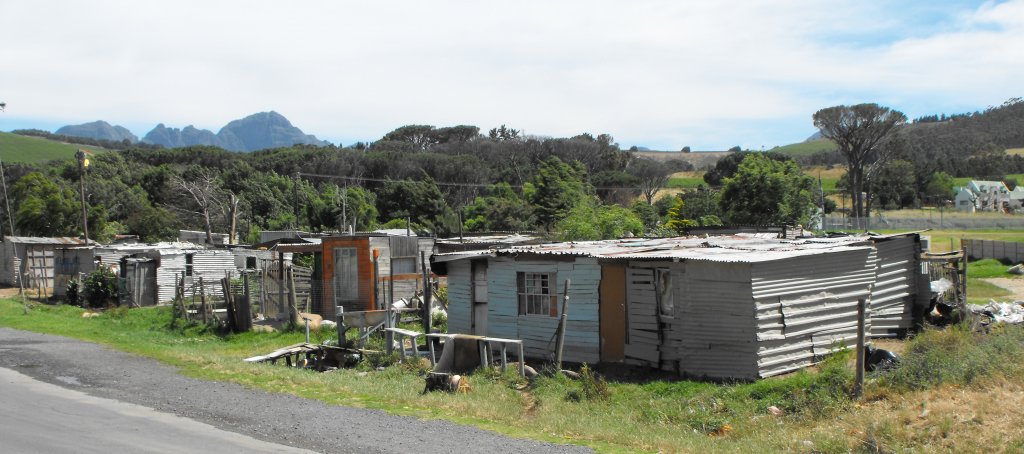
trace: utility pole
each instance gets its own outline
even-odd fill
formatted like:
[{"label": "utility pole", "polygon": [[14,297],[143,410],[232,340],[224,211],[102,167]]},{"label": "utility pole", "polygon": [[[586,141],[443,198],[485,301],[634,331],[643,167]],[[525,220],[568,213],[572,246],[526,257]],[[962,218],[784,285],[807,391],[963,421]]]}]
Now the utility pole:
[{"label": "utility pole", "polygon": [[76,153],[76,157],[79,163],[80,177],[80,190],[81,206],[83,231],[85,239],[85,243],[89,245],[89,238],[87,222],[87,212],[84,180],[85,172],[89,164],[84,150],[78,149]]},{"label": "utility pole", "polygon": [[293,211],[294,219],[293,226],[294,230],[298,230],[299,211],[298,200],[298,193],[299,172],[296,172],[293,177]]},{"label": "utility pole", "polygon": [[[7,192],[6,179],[3,170],[2,164],[2,160],[0,160],[0,183],[2,183],[3,194],[4,198],[8,222],[11,236],[15,235],[13,224],[13,218],[12,213],[10,207],[9,200]],[[6,102],[0,102],[0,111],[4,111],[6,107]]]}]

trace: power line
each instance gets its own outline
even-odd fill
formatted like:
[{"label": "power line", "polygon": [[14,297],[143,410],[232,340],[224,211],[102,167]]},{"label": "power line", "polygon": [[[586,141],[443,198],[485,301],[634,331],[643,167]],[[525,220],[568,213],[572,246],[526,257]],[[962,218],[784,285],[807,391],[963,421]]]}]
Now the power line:
[{"label": "power line", "polygon": [[[362,177],[355,177],[297,172],[296,176],[303,176],[335,179],[362,182],[368,181],[371,182],[407,182],[414,183],[418,180],[402,179],[390,179]],[[489,188],[497,183],[470,183],[448,182],[440,182],[434,181],[434,184],[438,186],[464,187],[479,188]],[[594,190],[642,190],[642,188],[636,187],[595,187]],[[522,189],[524,185],[515,185],[509,184],[510,188]]]}]

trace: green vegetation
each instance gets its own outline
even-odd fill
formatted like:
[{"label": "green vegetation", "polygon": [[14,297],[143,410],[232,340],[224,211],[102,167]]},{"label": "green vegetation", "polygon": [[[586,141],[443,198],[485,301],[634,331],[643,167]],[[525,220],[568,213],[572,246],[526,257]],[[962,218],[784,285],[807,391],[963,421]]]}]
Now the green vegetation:
[{"label": "green vegetation", "polygon": [[[669,188],[676,188],[693,189],[706,184],[702,175],[692,176],[675,176],[670,177],[666,186]],[[690,171],[685,173],[691,173]]]},{"label": "green vegetation", "polygon": [[[40,138],[0,132],[0,156],[4,163],[40,163],[59,159],[74,160],[76,152],[79,146]],[[92,147],[87,147],[91,151],[101,151]]]},{"label": "green vegetation", "polygon": [[[201,327],[170,329],[171,310],[167,307],[106,310],[99,317],[82,318],[82,309],[69,306],[24,305],[14,300],[0,300],[0,326],[57,334],[100,343],[177,365],[185,375],[206,379],[230,381],[272,392],[289,393],[333,404],[385,409],[393,413],[426,418],[442,418],[521,437],[586,444],[602,451],[742,452],[796,450],[812,449],[824,452],[844,452],[864,445],[859,418],[872,417],[875,440],[889,449],[930,449],[924,441],[899,431],[880,430],[903,417],[897,412],[864,413],[887,401],[899,407],[904,399],[929,398],[916,393],[942,392],[944,386],[981,386],[1001,377],[1021,378],[1024,355],[1024,332],[1011,326],[990,335],[973,334],[961,327],[928,331],[907,344],[902,366],[890,374],[870,374],[866,390],[869,406],[855,405],[849,396],[853,376],[850,352],[833,355],[816,368],[756,382],[717,384],[707,382],[654,380],[638,384],[607,379],[587,368],[582,371],[583,379],[575,382],[560,375],[544,375],[528,383],[513,374],[482,369],[468,376],[473,390],[467,394],[421,393],[426,366],[422,361],[394,365],[394,358],[377,354],[369,365],[325,374],[275,365],[243,363],[241,359],[302,340],[300,332],[248,333],[220,337]],[[318,342],[331,337],[330,332],[313,332]],[[381,372],[370,366],[387,367]]]},{"label": "green vegetation", "polygon": [[734,223],[747,224],[793,225],[806,223],[811,208],[814,204],[813,180],[802,172],[794,161],[782,161],[756,154],[751,154],[740,163],[735,174],[725,179],[725,185],[719,200],[719,204],[724,215]]},{"label": "green vegetation", "polygon": [[838,150],[836,144],[831,140],[823,138],[776,147],[768,151],[780,153],[795,157],[811,155],[820,152],[830,152]]}]

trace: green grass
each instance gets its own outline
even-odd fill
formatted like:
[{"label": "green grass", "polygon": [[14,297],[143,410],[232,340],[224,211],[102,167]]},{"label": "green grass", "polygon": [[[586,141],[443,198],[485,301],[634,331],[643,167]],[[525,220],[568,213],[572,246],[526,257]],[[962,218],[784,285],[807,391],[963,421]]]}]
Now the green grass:
[{"label": "green grass", "polygon": [[36,163],[59,159],[73,159],[78,148],[83,148],[93,151],[103,151],[99,148],[88,146],[78,146],[49,140],[41,138],[0,132],[0,157],[5,162]]},{"label": "green grass", "polygon": [[820,151],[833,151],[837,149],[835,143],[826,139],[819,139],[811,141],[800,142],[773,148],[767,151],[777,152],[795,156],[811,155]]},{"label": "green grass", "polygon": [[701,185],[706,185],[702,177],[671,177],[668,182],[667,185],[668,188],[696,188]]},{"label": "green grass", "polygon": [[[573,381],[558,375],[541,377],[528,384],[513,374],[481,369],[469,376],[472,391],[466,394],[422,393],[424,364],[399,364],[379,371],[368,368],[321,373],[275,365],[243,363],[243,358],[301,341],[302,333],[249,333],[221,337],[199,327],[170,328],[170,308],[114,309],[93,318],[82,318],[80,308],[31,304],[27,307],[12,299],[0,300],[0,325],[81,339],[148,356],[179,367],[183,374],[204,379],[229,381],[273,392],[288,393],[333,404],[383,409],[389,412],[423,418],[442,418],[515,436],[555,442],[584,444],[603,452],[734,452],[807,451],[805,439],[824,452],[842,452],[861,441],[835,423],[859,408],[848,396],[852,382],[851,353],[834,354],[816,368],[756,382],[719,384],[686,380],[631,383],[594,379]],[[948,383],[974,383],[973,379],[994,374],[1020,375],[1019,357],[1021,336],[987,342],[977,337],[957,338],[955,342],[927,332],[904,357],[911,368],[889,382],[871,381],[869,386],[877,396]],[[920,371],[938,364],[948,367],[951,362],[957,367],[939,380],[919,382]],[[1009,349],[1013,362],[995,366],[991,358],[1002,349]],[[985,357],[960,366],[957,357],[976,354]],[[934,359],[937,349],[951,345],[957,347],[945,357]],[[911,441],[895,439],[894,445],[928,449]],[[766,409],[773,406],[783,411],[783,416],[772,416]],[[331,336],[327,333],[314,333],[318,341]]]},{"label": "green grass", "polygon": [[943,330],[928,329],[910,341],[900,367],[894,373],[883,376],[884,384],[893,389],[923,389],[947,384],[970,385],[981,378],[1019,374],[1019,364],[1024,358],[1024,331],[1021,327],[1003,326],[988,335],[973,332],[968,323],[961,323]]},{"label": "green grass", "polygon": [[560,376],[540,378],[524,389],[518,377],[482,370],[469,376],[473,391],[467,394],[423,393],[422,365],[397,365],[378,371],[343,370],[322,374],[279,366],[243,363],[241,359],[302,340],[301,333],[249,333],[221,337],[199,328],[171,329],[169,308],[116,309],[94,318],[81,318],[81,308],[32,304],[29,310],[14,300],[0,300],[0,325],[60,335],[101,343],[177,365],[185,375],[206,379],[230,381],[273,392],[283,392],[336,404],[383,409],[393,413],[426,418],[443,418],[516,436],[556,442],[580,443],[610,452],[661,451],[750,452],[765,448],[779,450],[790,448],[790,440],[779,436],[778,422],[765,417],[767,406],[776,406],[787,412],[787,424],[799,424],[806,419],[833,415],[848,405],[847,392],[852,371],[846,366],[847,356],[839,355],[821,367],[821,372],[802,371],[784,377],[750,383],[720,385],[689,381],[654,381],[643,384],[609,382],[601,386],[568,380]]}]

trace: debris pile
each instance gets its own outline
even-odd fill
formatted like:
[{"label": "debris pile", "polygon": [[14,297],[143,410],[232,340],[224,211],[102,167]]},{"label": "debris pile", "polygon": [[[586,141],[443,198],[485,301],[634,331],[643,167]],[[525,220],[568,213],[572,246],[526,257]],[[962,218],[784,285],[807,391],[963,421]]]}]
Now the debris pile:
[{"label": "debris pile", "polygon": [[988,318],[987,322],[982,320],[982,324],[1002,323],[1015,324],[1019,324],[1024,323],[1024,301],[1008,302],[998,302],[991,300],[987,305],[981,305],[967,304],[966,307],[969,312],[975,315]]}]

